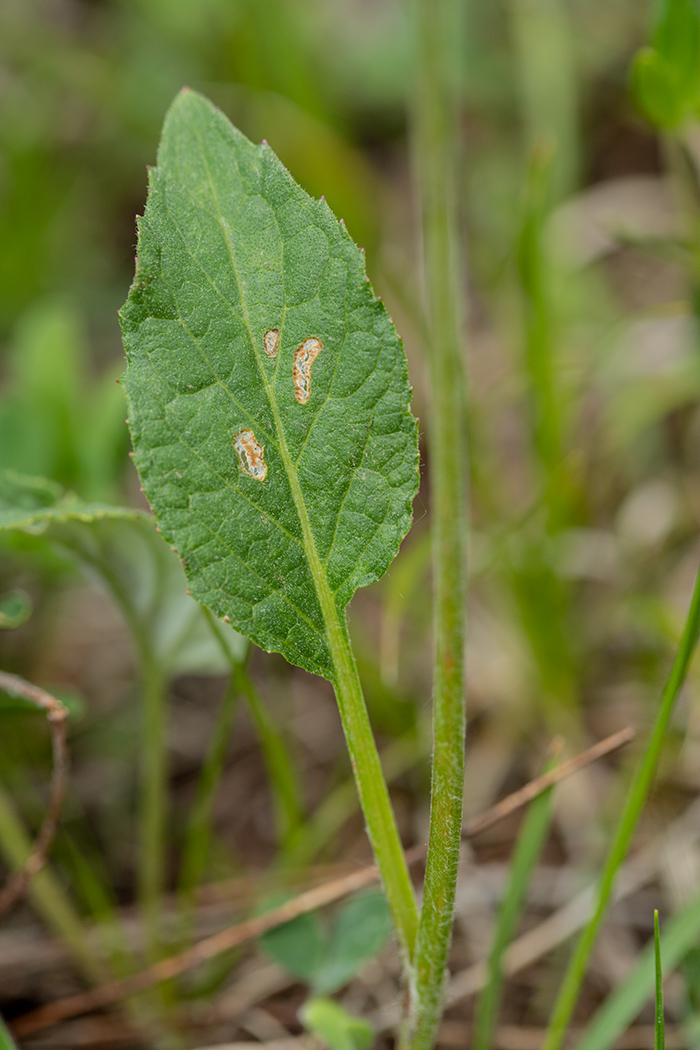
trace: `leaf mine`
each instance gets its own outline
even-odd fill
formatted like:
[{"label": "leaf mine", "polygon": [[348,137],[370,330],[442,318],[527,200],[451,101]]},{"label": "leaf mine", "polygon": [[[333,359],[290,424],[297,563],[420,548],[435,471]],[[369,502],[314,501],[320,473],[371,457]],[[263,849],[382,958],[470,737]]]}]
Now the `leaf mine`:
[{"label": "leaf mine", "polygon": [[263,345],[265,352],[270,358],[274,358],[277,353],[279,344],[280,334],[279,330],[275,329],[271,329],[266,331],[263,337]]},{"label": "leaf mine", "polygon": [[249,476],[263,482],[267,474],[267,465],[264,458],[264,447],[258,443],[252,430],[248,429],[243,429],[234,436],[233,445],[239,459],[241,470]]},{"label": "leaf mine", "polygon": [[321,341],[315,337],[309,337],[302,342],[295,352],[293,373],[296,399],[300,404],[304,404],[310,399],[311,370],[313,363],[323,348]]}]

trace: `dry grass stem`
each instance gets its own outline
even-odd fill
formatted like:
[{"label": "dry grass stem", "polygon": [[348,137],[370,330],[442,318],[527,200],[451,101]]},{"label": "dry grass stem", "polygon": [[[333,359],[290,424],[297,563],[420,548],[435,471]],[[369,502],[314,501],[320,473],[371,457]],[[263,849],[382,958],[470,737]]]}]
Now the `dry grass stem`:
[{"label": "dry grass stem", "polygon": [[6,911],[22,896],[32,879],[41,869],[46,861],[48,852],[56,831],[67,784],[69,762],[68,757],[65,726],[68,710],[58,699],[39,687],[15,675],[0,671],[0,688],[11,695],[28,701],[45,712],[50,726],[52,741],[53,764],[48,809],[28,859],[20,869],[11,875],[7,883],[0,892],[0,914]]}]

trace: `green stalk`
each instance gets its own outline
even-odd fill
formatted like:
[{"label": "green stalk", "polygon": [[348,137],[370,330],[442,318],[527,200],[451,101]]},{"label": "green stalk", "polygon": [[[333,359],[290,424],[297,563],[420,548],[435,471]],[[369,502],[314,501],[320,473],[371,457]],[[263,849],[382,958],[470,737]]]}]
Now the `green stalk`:
[{"label": "green stalk", "polygon": [[680,643],[670,674],[662,693],[656,719],[648,745],[629,788],[622,815],[600,878],[595,911],[581,935],[569,963],[552,1015],[542,1050],[559,1050],[575,1007],[590,955],[611,898],[617,873],[625,857],[634,831],[650,790],[674,706],[686,676],[689,664],[700,634],[700,571],[696,579],[690,607]]},{"label": "green stalk", "polygon": [[167,779],[165,740],[166,726],[166,682],[164,672],[142,645],[143,723],[143,739],[141,751],[141,787],[140,840],[138,882],[139,896],[144,922],[146,951],[149,959],[156,960],[161,939],[161,920],[165,857],[165,828],[167,797],[166,785]]},{"label": "green stalk", "polygon": [[394,921],[406,972],[414,955],[418,922],[417,906],[387,787],[368,715],[357,668],[346,626],[336,615],[333,621],[326,617],[329,645],[336,673],[334,687],[358,792],[368,831]]},{"label": "green stalk", "polygon": [[[357,792],[352,777],[344,780],[329,791],[317,808],[304,822],[286,859],[290,868],[300,869],[308,866],[326,846],[343,825],[357,810],[358,805]],[[423,756],[422,744],[412,729],[387,745],[380,755],[380,759],[385,778],[390,783],[415,766]]]},{"label": "green stalk", "polygon": [[[290,470],[289,476],[305,538],[306,547],[325,623],[327,638],[335,673],[333,682],[356,785],[368,832],[394,921],[405,967],[408,972],[415,941],[418,918],[412,885],[371,726],[345,621],[339,615],[316,549],[308,518],[295,476]],[[277,738],[274,756],[265,754],[274,790],[287,790],[286,785],[296,783],[282,741]],[[243,668],[235,670],[241,688],[250,703],[250,692],[254,690]],[[210,616],[210,623],[220,645],[227,651],[215,619]],[[266,722],[268,748],[273,727]],[[259,700],[250,713],[261,715]],[[280,429],[284,455],[288,457],[283,433]],[[265,734],[260,739],[265,749]]]},{"label": "green stalk", "polygon": [[661,958],[658,910],[654,910],[654,943],[655,965],[655,1029],[654,1050],[665,1050],[665,1028]]},{"label": "green stalk", "polygon": [[451,937],[461,839],[465,728],[464,654],[466,603],[467,475],[460,297],[459,222],[456,187],[458,124],[452,75],[452,43],[460,34],[454,20],[460,9],[452,0],[414,0],[417,83],[414,101],[414,144],[421,204],[432,408],[429,424],[434,597],[435,660],[433,707],[433,755],[429,841],[423,900],[414,963],[410,1029],[403,1038],[415,1050],[432,1048],[443,1005],[444,976]]}]

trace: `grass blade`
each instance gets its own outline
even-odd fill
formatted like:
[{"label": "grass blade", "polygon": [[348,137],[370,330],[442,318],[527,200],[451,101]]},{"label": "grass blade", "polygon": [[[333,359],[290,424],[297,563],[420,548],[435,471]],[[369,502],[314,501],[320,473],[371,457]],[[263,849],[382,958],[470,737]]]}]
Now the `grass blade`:
[{"label": "grass blade", "polygon": [[0,1050],[17,1050],[16,1044],[12,1038],[10,1033],[4,1023],[0,1015]]},{"label": "grass blade", "polygon": [[595,910],[577,943],[567,969],[552,1014],[543,1050],[559,1050],[575,1006],[591,952],[611,899],[617,873],[625,857],[639,818],[652,784],[665,736],[675,703],[685,679],[689,664],[700,634],[700,573],[696,578],[690,607],[677,653],[661,696],[654,726],[645,752],[629,787],[622,814],[599,881]]},{"label": "grass blade", "polygon": [[[651,942],[645,948],[625,980],[606,1000],[595,1015],[576,1046],[576,1050],[608,1050],[637,1015],[649,998],[649,990],[654,979],[656,948]],[[665,923],[662,949],[663,963],[666,973],[672,972],[695,945],[700,934],[700,893]]]},{"label": "grass blade", "polygon": [[654,943],[655,965],[655,1029],[654,1050],[665,1050],[665,1030],[662,976],[660,943],[658,910],[654,910]]}]

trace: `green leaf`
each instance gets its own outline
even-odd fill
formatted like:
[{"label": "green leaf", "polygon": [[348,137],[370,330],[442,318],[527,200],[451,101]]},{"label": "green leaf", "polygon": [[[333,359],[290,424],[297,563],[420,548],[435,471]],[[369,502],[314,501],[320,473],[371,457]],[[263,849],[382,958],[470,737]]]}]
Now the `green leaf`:
[{"label": "green leaf", "polygon": [[13,590],[0,596],[0,629],[12,630],[20,626],[28,620],[31,615],[32,607],[30,597],[22,590]]},{"label": "green leaf", "polygon": [[700,103],[700,9],[696,0],[664,0],[653,38],[653,46],[641,49],[635,57],[632,69],[631,82],[632,91],[638,106],[651,122],[663,128],[672,128],[681,124],[695,114]]},{"label": "green leaf", "polygon": [[386,942],[391,931],[391,918],[385,897],[379,890],[357,896],[342,909],[331,932],[327,950],[313,985],[315,993],[324,994],[337,990],[353,978],[364,964],[378,953]]},{"label": "green leaf", "polygon": [[137,272],[121,317],[129,368],[125,380],[136,462],[151,505],[165,536],[181,554],[193,595],[265,649],[282,653],[289,661],[332,680],[336,678],[330,636],[344,629],[344,610],[354,591],[384,574],[411,522],[411,503],[418,486],[417,427],[408,407],[411,394],[402,346],[385,311],[369,286],[362,255],[323,200],[314,201],[297,185],[266,144],[254,146],[203,97],[185,89],[168,112],[139,235]]},{"label": "green leaf", "polygon": [[341,1005],[330,999],[316,997],[307,1001],[302,1007],[299,1014],[300,1018],[307,1029],[331,1050],[367,1050],[374,1040],[374,1030],[367,1021],[352,1016]]},{"label": "green leaf", "polygon": [[[83,503],[46,479],[26,477],[11,471],[0,471],[0,530],[9,529],[37,532],[76,561],[113,596],[135,634],[145,635],[160,666],[171,673],[225,671],[228,665],[207,621],[205,612],[187,593],[187,585],[178,559],[159,536],[151,516],[129,508]],[[226,628],[224,637],[234,655],[241,660],[245,651],[245,640],[231,630]]]},{"label": "green leaf", "polygon": [[269,931],[260,938],[260,942],[266,953],[296,977],[309,984],[317,972],[321,960],[324,938],[324,933],[317,913],[312,912],[300,916]]}]

